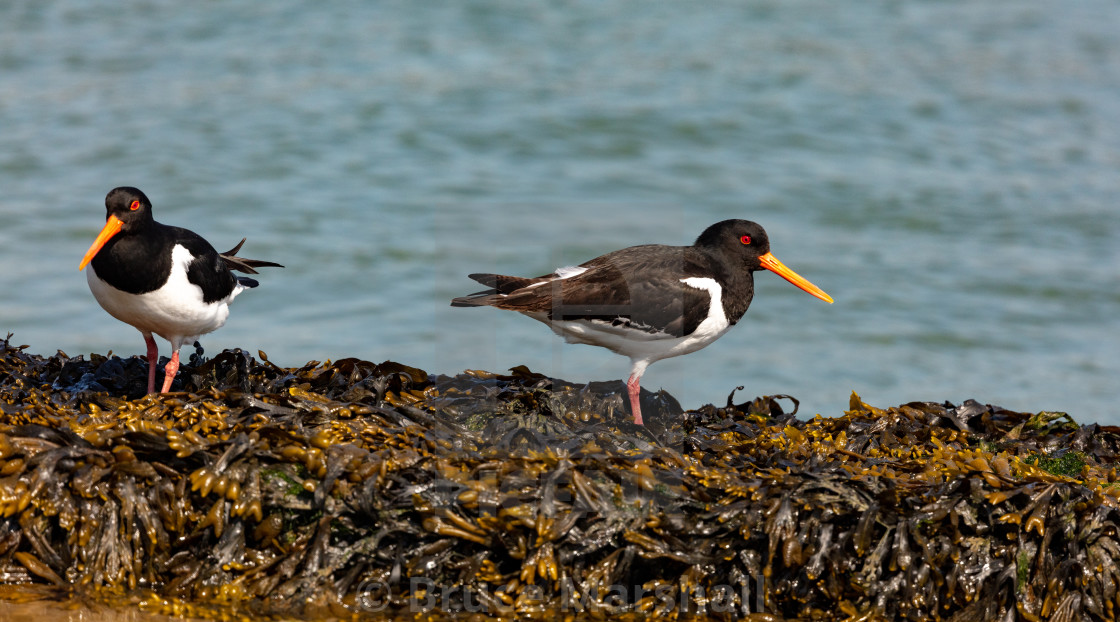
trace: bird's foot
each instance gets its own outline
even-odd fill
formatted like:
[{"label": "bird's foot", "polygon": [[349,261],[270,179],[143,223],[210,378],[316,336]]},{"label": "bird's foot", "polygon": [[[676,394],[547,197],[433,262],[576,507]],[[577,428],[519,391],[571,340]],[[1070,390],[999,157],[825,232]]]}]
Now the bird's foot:
[{"label": "bird's foot", "polygon": [[151,394],[155,393],[155,388],[156,366],[159,360],[158,353],[158,348],[153,336],[149,333],[145,333],[144,336],[147,348],[148,372],[148,379],[147,394]]},{"label": "bird's foot", "polygon": [[643,425],[640,406],[640,377],[632,375],[626,382],[630,401],[634,418],[635,425]]},{"label": "bird's foot", "polygon": [[177,349],[172,355],[171,360],[165,365],[165,377],[161,393],[168,393],[179,367],[179,352]]}]

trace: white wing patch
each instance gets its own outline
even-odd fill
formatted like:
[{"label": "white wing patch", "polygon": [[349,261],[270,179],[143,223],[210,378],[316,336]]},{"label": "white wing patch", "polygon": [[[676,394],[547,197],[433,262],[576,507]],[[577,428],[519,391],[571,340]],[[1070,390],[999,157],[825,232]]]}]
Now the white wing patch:
[{"label": "white wing patch", "polygon": [[556,281],[565,279],[580,275],[588,270],[589,268],[568,266],[557,268],[554,272],[557,276],[554,278],[547,280],[538,282],[527,286],[523,289],[530,289]]},{"label": "white wing patch", "polygon": [[588,270],[588,268],[575,266],[558,267],[555,271],[558,279],[565,279],[580,275]]}]

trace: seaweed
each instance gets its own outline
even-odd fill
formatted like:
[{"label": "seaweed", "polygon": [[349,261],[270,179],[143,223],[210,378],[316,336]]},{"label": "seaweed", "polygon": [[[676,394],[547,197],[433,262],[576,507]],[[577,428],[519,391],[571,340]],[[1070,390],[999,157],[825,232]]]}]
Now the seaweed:
[{"label": "seaweed", "polygon": [[675,617],[786,619],[1115,619],[1120,585],[1116,468],[1120,428],[1077,424],[1065,413],[1021,413],[969,400],[962,404],[919,402],[878,409],[852,395],[849,410],[835,417],[796,418],[797,402],[788,396],[765,396],[686,411],[666,392],[641,392],[647,426],[631,423],[622,382],[576,384],[516,368],[505,374],[470,371],[455,376],[433,375],[408,365],[349,358],[287,369],[237,349],[206,359],[199,351],[181,370],[172,393],[144,396],[147,364],[140,358],[40,356],[10,344],[10,334],[0,347],[0,584],[37,584],[45,597],[126,603],[173,615],[332,618],[367,614],[444,617],[476,612],[494,616]]}]

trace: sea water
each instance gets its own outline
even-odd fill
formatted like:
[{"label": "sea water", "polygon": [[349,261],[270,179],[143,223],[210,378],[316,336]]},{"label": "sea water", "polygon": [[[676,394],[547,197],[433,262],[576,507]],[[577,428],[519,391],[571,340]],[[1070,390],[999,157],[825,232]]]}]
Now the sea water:
[{"label": "sea water", "polygon": [[227,326],[201,340],[209,355],[238,346],[285,366],[353,356],[375,361],[391,359],[438,373],[519,366],[574,381],[618,379],[628,374],[628,361],[601,349],[565,344],[542,325],[513,313],[448,307],[449,299],[481,289],[465,275],[476,271],[536,276],[623,247],[642,243],[689,244],[709,224],[727,218],[754,219],[768,229],[775,256],[836,298],[830,306],[766,272],[756,274],[756,299],[740,324],[706,350],[651,365],[642,386],[667,389],[687,408],[737,397],[788,392],[802,401],[803,414],[841,415],[853,389],[872,404],[973,399],[1021,410],[1065,410],[1082,422],[1120,423],[1116,402],[1120,363],[1120,40],[1120,6],[1113,2],[776,2],[641,3],[612,0],[537,3],[485,0],[449,3],[244,1],[192,4],[140,0],[119,2],[5,2],[0,7],[0,329],[35,352],[143,354],[143,338],[99,309],[76,266],[104,221],[103,196],[116,185],[137,185],[152,199],[157,220],[194,229],[222,251],[249,237],[241,254],[287,265],[261,271],[259,288],[238,298]]}]

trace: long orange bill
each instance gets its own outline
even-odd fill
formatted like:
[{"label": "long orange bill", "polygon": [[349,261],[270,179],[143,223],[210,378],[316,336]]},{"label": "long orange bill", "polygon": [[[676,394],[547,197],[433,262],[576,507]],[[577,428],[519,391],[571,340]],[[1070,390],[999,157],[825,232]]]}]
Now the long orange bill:
[{"label": "long orange bill", "polygon": [[120,231],[123,225],[122,221],[114,215],[110,215],[105,225],[81,261],[79,268],[79,272],[86,266],[101,249],[106,242]]},{"label": "long orange bill", "polygon": [[778,260],[770,253],[766,253],[760,257],[760,262],[763,267],[775,273],[801,289],[812,295],[829,303],[833,303],[833,299],[825,292],[787,267]]}]

